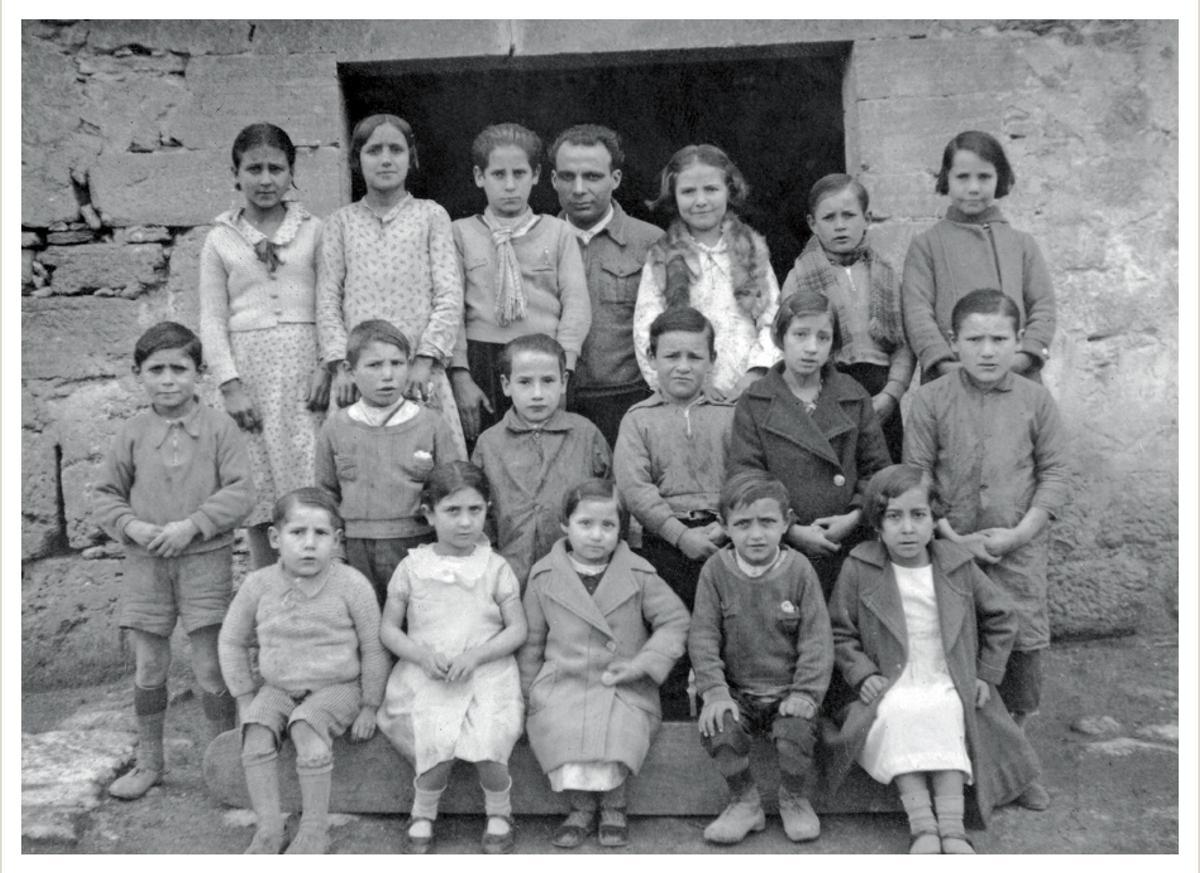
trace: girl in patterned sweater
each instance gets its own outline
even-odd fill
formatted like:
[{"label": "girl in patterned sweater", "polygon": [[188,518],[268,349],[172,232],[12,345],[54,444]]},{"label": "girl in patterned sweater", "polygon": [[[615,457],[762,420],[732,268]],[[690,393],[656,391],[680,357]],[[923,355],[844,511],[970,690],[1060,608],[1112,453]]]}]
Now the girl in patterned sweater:
[{"label": "girl in patterned sweater", "polygon": [[322,359],[335,373],[332,393],[340,406],[348,406],[356,397],[346,358],[347,333],[364,320],[383,318],[403,330],[416,353],[405,384],[406,396],[440,409],[464,457],[466,453],[458,413],[445,371],[463,318],[463,288],[447,211],[433,200],[415,199],[406,188],[408,173],[418,168],[417,149],[411,126],[395,115],[377,114],[361,120],[354,128],[350,148],[350,165],[366,187],[365,197],[332,213],[326,224],[319,255],[317,275],[317,320]]}]

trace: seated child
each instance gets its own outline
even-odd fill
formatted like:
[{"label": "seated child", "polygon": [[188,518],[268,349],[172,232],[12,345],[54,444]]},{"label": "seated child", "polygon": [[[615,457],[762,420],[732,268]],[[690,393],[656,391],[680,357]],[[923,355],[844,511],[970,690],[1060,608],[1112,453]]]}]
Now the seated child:
[{"label": "seated child", "polygon": [[562,410],[565,381],[566,355],[560,343],[545,334],[529,334],[507,342],[498,358],[502,391],[513,403],[502,419],[479,436],[471,460],[486,473],[494,499],[493,512],[496,523],[498,551],[508,560],[523,588],[532,565],[547,554],[560,533],[558,511],[569,485],[588,477],[610,477],[611,451],[598,429],[587,418]]},{"label": "seated child", "polygon": [[974,854],[963,827],[964,782],[974,786],[974,797],[984,822],[993,806],[1014,800],[1038,775],[1038,758],[995,694],[1018,624],[1009,599],[978,569],[965,549],[933,537],[939,505],[937,490],[924,470],[908,465],[894,465],[876,473],[865,494],[865,516],[880,538],[857,546],[845,562],[830,603],[836,664],[859,698],[848,707],[841,733],[831,746],[830,782],[835,788],[855,760],[878,782],[895,784],[910,822],[912,854]]},{"label": "seated child", "polygon": [[817,734],[817,714],[831,677],[833,661],[832,641],[824,597],[816,574],[806,557],[781,543],[792,520],[787,490],[780,481],[761,471],[745,471],[732,476],[721,490],[719,509],[731,545],[711,556],[701,572],[688,644],[698,692],[705,701],[699,723],[702,742],[729,785],[732,797],[724,812],[705,829],[704,838],[714,843],[738,843],[750,832],[765,829],[765,816],[749,765],[751,736],[770,730],[781,772],[779,806],[786,836],[795,842],[818,838],[821,824],[804,792]]},{"label": "seated child", "polygon": [[[670,307],[655,319],[649,330],[649,355],[658,375],[656,394],[632,407],[622,421],[614,455],[615,478],[624,502],[643,528],[642,554],[690,610],[694,602],[697,579],[705,561],[727,540],[716,512],[731,436],[734,405],[707,397],[705,390],[715,357],[713,326],[703,314],[689,307]],[[664,716],[669,719],[691,718],[686,684],[691,662],[685,656],[678,661],[661,688]]]},{"label": "seated child", "polygon": [[376,319],[360,322],[348,335],[346,359],[361,399],[329,416],[321,429],[316,450],[316,483],[334,496],[346,521],[345,555],[347,562],[371,581],[378,601],[382,605],[393,570],[412,547],[430,542],[433,534],[418,508],[423,482],[435,464],[461,459],[461,452],[442,414],[406,398],[404,394],[412,350],[406,336],[390,322]]},{"label": "seated child", "polygon": [[598,837],[601,846],[616,847],[628,844],[625,787],[629,773],[638,773],[660,722],[658,687],[684,648],[688,625],[688,611],[647,562],[633,554],[620,538],[622,514],[613,482],[592,478],[566,491],[562,507],[562,530],[565,535],[533,569],[524,602],[530,634],[518,657],[522,686],[529,703],[528,732],[530,744],[554,791],[567,793],[572,810],[552,839],[561,848],[577,848],[594,826],[598,806],[600,815]]},{"label": "seated child", "polygon": [[483,532],[490,496],[487,480],[480,469],[463,461],[436,466],[426,484],[420,503],[436,534],[437,542],[414,549],[398,567],[389,585],[381,635],[384,645],[400,658],[393,670],[379,719],[380,728],[415,768],[414,801],[406,833],[406,852],[420,855],[431,849],[438,804],[457,758],[476,764],[488,821],[481,844],[485,853],[509,853],[515,848],[507,761],[521,732],[524,711],[514,653],[526,637],[526,624],[516,580],[508,563],[492,550]]},{"label": "seated child", "polygon": [[[1067,448],[1054,399],[1041,384],[1015,375],[1012,361],[1022,337],[1020,312],[1012,298],[995,289],[972,290],[955,304],[951,317],[953,349],[962,367],[914,391],[905,438],[905,461],[931,473],[946,506],[945,517],[937,522],[940,535],[969,549],[987,575],[1015,602],[1019,630],[998,693],[1019,727],[1038,710],[1042,685],[1041,653],[1050,643],[1047,569],[1049,549],[1049,521],[1067,500]],[[1040,782],[1033,782],[1017,802],[1033,810],[1046,809],[1051,799]]]},{"label": "seated child", "polygon": [[136,766],[109,786],[110,795],[123,799],[136,799],[161,782],[164,769],[163,729],[168,700],[166,683],[171,660],[170,637],[178,619],[189,635],[192,664],[212,737],[233,727],[234,706],[220,673],[216,639],[232,593],[232,531],[254,508],[255,492],[245,439],[231,417],[201,404],[193,391],[204,370],[201,342],[191,330],[174,322],[161,322],[148,329],[135,343],[133,371],[153,406],[125,422],[113,440],[95,487],[95,509],[99,526],[125,546],[124,577],[118,623],[131,634],[135,655],[134,701],[139,737]]},{"label": "seated child", "polygon": [[[236,697],[243,730],[242,757],[247,789],[259,823],[247,854],[279,854],[284,836],[277,770],[277,750],[286,733],[296,746],[296,769],[301,791],[302,813],[300,827],[287,849],[287,854],[325,854],[329,844],[327,815],[331,788],[333,738],[350,730],[353,741],[367,740],[374,734],[376,713],[382,697],[388,662],[379,640],[379,612],[368,581],[355,569],[333,560],[343,525],[332,497],[319,488],[297,489],[277,500],[269,533],[271,546],[279,551],[279,562],[248,574],[233,600],[220,635],[220,666],[232,693]],[[265,683],[255,691],[249,655],[252,646],[258,646],[258,669]]]}]

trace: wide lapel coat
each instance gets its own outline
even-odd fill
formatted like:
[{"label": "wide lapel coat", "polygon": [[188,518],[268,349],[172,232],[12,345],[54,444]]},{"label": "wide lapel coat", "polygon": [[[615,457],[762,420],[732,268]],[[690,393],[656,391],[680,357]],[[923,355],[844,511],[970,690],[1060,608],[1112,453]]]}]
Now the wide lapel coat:
[{"label": "wide lapel coat", "polygon": [[[564,540],[559,540],[548,555],[533,567],[524,600],[530,635],[518,655],[522,686],[528,700],[527,734],[535,754],[546,773],[568,762],[619,761],[635,773],[640,768],[661,718],[657,688],[684,650],[689,622],[687,609],[647,562],[620,543],[594,595],[589,595],[569,562]],[[648,674],[640,680],[615,686],[604,686],[599,679],[609,664],[628,659]]]},{"label": "wide lapel coat", "polygon": [[[975,564],[968,552],[943,540],[931,542],[934,583],[943,645],[949,671],[963,706],[968,751],[974,771],[974,811],[985,825],[992,808],[1015,799],[1041,772],[1036,754],[1005,709],[994,686],[1001,681],[1018,624],[1010,601]],[[869,675],[882,674],[890,683],[899,678],[907,661],[907,636],[899,588],[884,546],[876,540],[855,547],[844,564],[829,605],[837,668],[855,691]],[[883,695],[867,706],[856,698],[840,714],[840,730],[826,730],[826,778],[834,791],[858,758]],[[989,701],[981,710],[974,707],[976,677],[992,685]]]}]

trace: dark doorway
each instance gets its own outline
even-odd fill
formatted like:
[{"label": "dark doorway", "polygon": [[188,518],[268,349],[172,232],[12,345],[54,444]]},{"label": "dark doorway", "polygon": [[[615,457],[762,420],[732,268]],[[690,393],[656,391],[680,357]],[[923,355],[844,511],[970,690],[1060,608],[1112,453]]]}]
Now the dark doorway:
[{"label": "dark doorway", "polygon": [[[651,213],[644,202],[656,197],[659,173],[673,152],[687,143],[711,142],[725,149],[749,181],[752,196],[741,217],[766,236],[780,283],[809,235],[804,219],[806,191],[822,174],[845,171],[842,84],[848,45],[820,45],[644,54],[561,56],[540,60],[511,58],[502,63],[461,60],[427,64],[344,65],[340,71],[349,125],[374,112],[394,112],[412,123],[418,140],[420,169],[409,178],[413,194],[438,200],[455,219],[482,211],[485,199],[472,180],[470,142],[486,124],[513,120],[532,128],[549,145],[558,132],[571,124],[594,121],[619,131],[627,153],[624,179],[616,196],[629,213],[664,226],[665,218]],[[530,202],[536,212],[558,213],[557,201],[546,164]],[[364,193],[356,179],[352,193],[356,199]]]}]

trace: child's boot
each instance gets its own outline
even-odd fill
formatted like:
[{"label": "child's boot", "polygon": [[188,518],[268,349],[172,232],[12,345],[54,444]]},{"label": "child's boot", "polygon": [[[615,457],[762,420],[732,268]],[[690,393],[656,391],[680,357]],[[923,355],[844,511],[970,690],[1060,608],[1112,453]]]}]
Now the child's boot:
[{"label": "child's boot", "polygon": [[741,842],[749,832],[765,830],[765,814],[761,804],[761,798],[748,767],[738,773],[726,778],[731,791],[731,800],[719,817],[709,824],[704,830],[704,838],[712,843],[731,844]]},{"label": "child's boot", "polygon": [[257,828],[251,843],[244,854],[279,854],[283,843],[283,817],[281,812],[276,750],[272,748],[264,752],[256,753],[243,751],[242,760],[248,794],[257,819]]},{"label": "child's boot", "polygon": [[799,793],[794,793],[782,784],[778,793],[779,809],[786,836],[791,840],[797,842],[815,840],[820,834],[820,822],[809,800]]},{"label": "child's boot", "polygon": [[928,790],[901,793],[900,799],[908,817],[910,828],[911,838],[909,854],[939,854],[941,850],[941,841],[938,829],[938,822],[932,811]]},{"label": "child's boot", "polygon": [[437,817],[440,799],[446,786],[435,790],[423,789],[418,784],[418,780],[414,779],[414,798],[409,820],[405,828],[405,838],[404,851],[409,854],[424,854],[430,851],[434,843],[433,824]]},{"label": "child's boot", "polygon": [[208,739],[209,743],[219,735],[236,727],[236,701],[228,691],[223,689],[220,693],[202,691],[202,706],[205,714],[208,727]]},{"label": "child's boot", "polygon": [[964,800],[962,793],[935,796],[937,826],[940,839],[941,852],[945,854],[975,854],[973,847],[966,835],[963,823]]},{"label": "child's boot", "polygon": [[628,846],[628,827],[626,815],[626,800],[625,781],[600,796],[600,817],[598,829],[598,841],[601,846],[609,848]]},{"label": "child's boot", "polygon": [[595,822],[597,806],[597,794],[588,791],[570,790],[567,793],[572,810],[554,834],[552,844],[558,848],[573,849],[581,845],[591,831]]},{"label": "child's boot", "polygon": [[329,848],[328,815],[333,761],[331,752],[321,757],[306,761],[297,760],[296,769],[301,793],[302,813],[300,825],[285,854],[326,854]]},{"label": "child's boot", "polygon": [[510,795],[512,782],[510,777],[508,787],[494,792],[483,788],[487,822],[481,843],[483,852],[489,854],[504,854],[513,853],[515,846],[515,826],[513,821]]},{"label": "child's boot", "polygon": [[167,707],[167,689],[165,685],[148,689],[135,686],[134,695],[134,707],[137,718],[139,737],[136,763],[133,769],[114,781],[108,788],[110,796],[126,800],[139,798],[155,785],[161,783],[164,766],[163,737],[165,714]]}]

